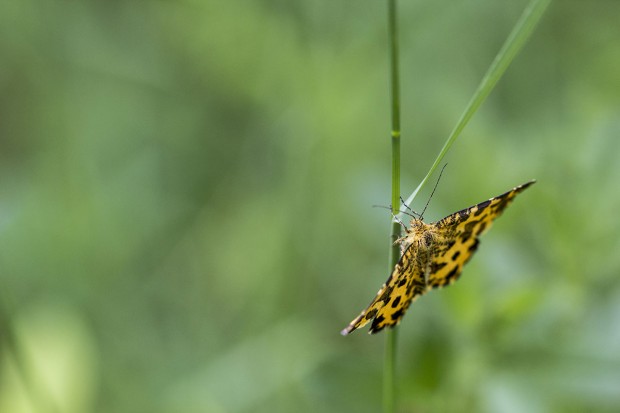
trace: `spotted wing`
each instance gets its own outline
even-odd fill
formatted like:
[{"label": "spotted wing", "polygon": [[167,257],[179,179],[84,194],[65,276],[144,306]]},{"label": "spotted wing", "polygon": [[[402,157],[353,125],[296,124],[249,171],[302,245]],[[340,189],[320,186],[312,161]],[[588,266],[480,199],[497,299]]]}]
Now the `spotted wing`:
[{"label": "spotted wing", "polygon": [[428,262],[428,257],[422,260],[415,246],[410,245],[403,253],[393,272],[366,309],[345,328],[341,331],[341,335],[347,335],[357,329],[362,327],[372,320],[372,324],[369,332],[373,334],[378,332],[387,326],[393,326],[399,323],[405,312],[413,300],[426,291],[425,272],[428,272],[428,265],[423,264]]},{"label": "spotted wing", "polygon": [[530,181],[494,198],[447,216],[434,224],[438,235],[433,250],[430,267],[430,272],[427,283],[429,287],[437,288],[451,284],[459,277],[464,265],[469,261],[479,245],[479,236],[491,227],[492,223],[512,201],[516,195],[536,181]]}]

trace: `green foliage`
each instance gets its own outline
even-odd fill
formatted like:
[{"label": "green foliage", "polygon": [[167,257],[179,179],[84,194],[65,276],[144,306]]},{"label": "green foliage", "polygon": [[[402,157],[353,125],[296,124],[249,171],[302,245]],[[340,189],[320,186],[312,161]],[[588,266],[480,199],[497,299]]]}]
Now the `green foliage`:
[{"label": "green foliage", "polygon": [[[383,338],[357,334],[344,339],[338,333],[385,279],[386,214],[370,205],[390,203],[386,132],[389,128],[384,4],[264,1],[47,2],[28,0],[0,4],[0,288],[2,292],[0,343],[0,412],[46,411],[46,399],[58,412],[377,412],[380,407]],[[416,301],[399,329],[399,405],[405,411],[448,412],[543,412],[614,412],[619,401],[620,294],[618,245],[620,82],[617,73],[620,51],[617,2],[557,2],[452,149],[445,174],[426,214],[431,221],[535,177],[538,181],[484,237],[480,250],[456,285]],[[403,2],[400,12],[402,103],[402,193],[407,196],[424,175],[480,79],[527,2],[441,2]],[[9,319],[24,366],[6,343],[6,326]],[[423,205],[428,189],[416,198]]]}]

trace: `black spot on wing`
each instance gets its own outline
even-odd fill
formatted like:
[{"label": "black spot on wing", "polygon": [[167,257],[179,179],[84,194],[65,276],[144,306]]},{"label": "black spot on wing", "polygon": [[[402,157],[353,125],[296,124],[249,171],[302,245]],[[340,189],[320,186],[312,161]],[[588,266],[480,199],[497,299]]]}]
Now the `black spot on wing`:
[{"label": "black spot on wing", "polygon": [[468,208],[466,209],[464,209],[457,212],[456,215],[458,215],[458,217],[462,219],[467,218],[470,214],[470,209]]},{"label": "black spot on wing", "polygon": [[381,296],[377,301],[383,301],[384,303],[384,305],[388,303],[390,299],[391,294],[393,289],[393,286],[388,286],[390,287],[385,288],[385,290]]},{"label": "black spot on wing", "polygon": [[394,300],[391,305],[392,308],[396,308],[400,302],[401,300],[401,296],[397,296]]},{"label": "black spot on wing", "polygon": [[448,264],[444,262],[440,263],[435,261],[431,263],[430,268],[430,273],[433,274],[440,270]]},{"label": "black spot on wing", "polygon": [[375,317],[378,311],[379,310],[375,308],[367,313],[364,317],[367,320],[369,320]]},{"label": "black spot on wing", "polygon": [[370,334],[374,334],[382,330],[385,326],[385,325],[379,326],[385,321],[385,317],[382,315],[380,315],[374,319],[370,329],[369,332]]},{"label": "black spot on wing", "polygon": [[506,196],[502,198],[499,198],[499,202],[492,207],[492,210],[496,213],[503,211],[508,205],[512,200],[514,198],[514,194],[511,196]]},{"label": "black spot on wing", "polygon": [[492,199],[483,202],[477,205],[478,209],[474,214],[476,217],[482,214],[483,213],[485,208],[491,203]]},{"label": "black spot on wing", "polygon": [[453,261],[454,261],[459,257],[460,253],[460,251],[456,251],[451,258],[452,260]]},{"label": "black spot on wing", "polygon": [[476,238],[474,242],[468,249],[469,252],[473,253],[478,248],[480,241]]},{"label": "black spot on wing", "polygon": [[369,329],[369,334],[375,334],[381,331],[385,328],[385,325],[380,327],[378,326],[371,326],[370,331]]},{"label": "black spot on wing", "polygon": [[470,231],[465,231],[461,233],[460,236],[462,243],[466,243],[471,237],[472,236],[472,232]]},{"label": "black spot on wing", "polygon": [[467,222],[464,227],[464,231],[469,233],[473,232],[474,228],[480,223],[480,220],[472,220],[468,222]]},{"label": "black spot on wing", "polygon": [[445,279],[445,283],[444,285],[451,281],[453,279],[459,274],[460,270],[460,266],[458,265],[457,265],[446,275]]},{"label": "black spot on wing", "polygon": [[400,319],[404,314],[404,308],[402,308],[400,309],[391,315],[391,319],[394,321],[396,321]]}]

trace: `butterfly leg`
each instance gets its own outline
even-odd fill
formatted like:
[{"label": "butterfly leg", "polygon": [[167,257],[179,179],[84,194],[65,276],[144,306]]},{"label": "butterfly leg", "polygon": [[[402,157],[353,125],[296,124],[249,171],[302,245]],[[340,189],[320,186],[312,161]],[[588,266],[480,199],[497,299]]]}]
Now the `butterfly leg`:
[{"label": "butterfly leg", "polygon": [[393,213],[393,209],[391,205],[390,206],[390,210],[394,221],[399,223],[402,227],[403,229],[407,230],[407,228],[405,224],[398,218],[398,216]]}]

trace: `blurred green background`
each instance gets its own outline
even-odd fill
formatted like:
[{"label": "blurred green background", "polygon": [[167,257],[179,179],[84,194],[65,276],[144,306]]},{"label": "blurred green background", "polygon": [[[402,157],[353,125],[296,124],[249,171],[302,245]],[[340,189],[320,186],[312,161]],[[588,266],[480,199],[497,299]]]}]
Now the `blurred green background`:
[{"label": "blurred green background", "polygon": [[[389,213],[370,206],[390,203],[390,154],[385,2],[197,1],[58,1],[22,0],[0,3],[0,412],[214,412],[376,412],[380,410],[384,335],[370,336],[361,331],[343,339],[338,333],[369,301],[387,277]],[[531,39],[450,152],[447,168],[425,216],[432,221],[536,177],[538,183],[520,196],[484,238],[480,250],[456,286],[422,297],[409,311],[399,330],[398,367],[399,412],[617,412],[620,405],[620,36],[619,1],[560,1],[553,3]],[[424,175],[527,1],[400,1],[403,138],[402,189],[406,197]],[[413,206],[421,208],[431,192],[426,189]]]}]

